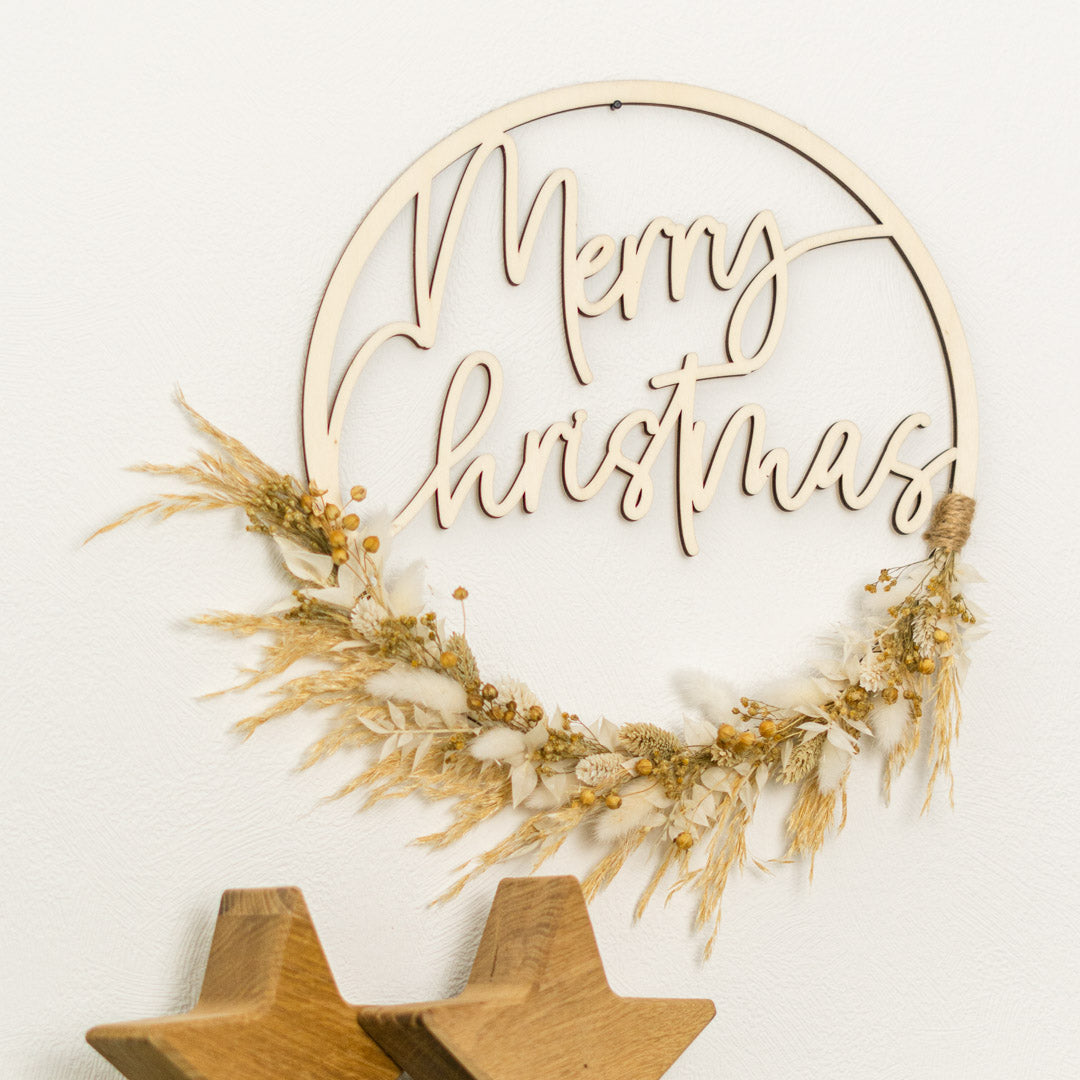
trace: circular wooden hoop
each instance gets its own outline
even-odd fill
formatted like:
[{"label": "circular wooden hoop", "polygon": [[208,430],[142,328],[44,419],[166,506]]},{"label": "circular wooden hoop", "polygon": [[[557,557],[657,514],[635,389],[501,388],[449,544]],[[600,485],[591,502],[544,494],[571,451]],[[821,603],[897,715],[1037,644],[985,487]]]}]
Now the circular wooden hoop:
[{"label": "circular wooden hoop", "polygon": [[340,420],[362,365],[352,361],[337,391],[329,414],[333,352],[348,300],[370,254],[388,227],[416,196],[422,184],[489,139],[539,119],[590,107],[612,108],[613,103],[686,109],[742,125],[778,142],[808,160],[845,189],[878,224],[888,227],[889,237],[920,289],[938,336],[949,381],[956,460],[951,470],[949,490],[974,496],[977,455],[977,411],[971,359],[956,309],[942,276],[913,228],[881,189],[839,151],[799,125],[762,106],[723,93],[689,85],[650,81],[612,81],[576,85],[533,95],[497,109],[469,123],[425,153],[390,186],[360,223],[332,274],[315,319],[307,355],[302,404],[303,441],[307,473],[338,499]]}]

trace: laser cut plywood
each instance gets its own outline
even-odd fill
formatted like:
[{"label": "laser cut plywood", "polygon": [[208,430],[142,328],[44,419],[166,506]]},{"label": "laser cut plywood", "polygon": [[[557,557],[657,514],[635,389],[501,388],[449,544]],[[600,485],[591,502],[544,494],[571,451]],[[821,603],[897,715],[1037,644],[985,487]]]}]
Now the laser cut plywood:
[{"label": "laser cut plywood", "polygon": [[[328,283],[310,338],[303,395],[303,438],[308,475],[340,503],[339,448],[348,404],[364,367],[387,341],[401,337],[426,350],[435,343],[455,245],[479,173],[489,159],[501,164],[503,176],[503,261],[507,280],[515,286],[524,283],[542,220],[548,212],[561,214],[562,317],[569,359],[580,384],[593,380],[582,343],[581,321],[618,307],[624,319],[634,318],[646,260],[662,244],[669,246],[668,293],[674,303],[684,295],[688,261],[696,244],[708,244],[711,279],[716,289],[740,289],[724,338],[725,362],[700,367],[695,380],[747,375],[767,361],[779,337],[787,301],[787,265],[808,252],[827,245],[883,239],[891,243],[918,285],[939,340],[954,408],[951,447],[926,467],[928,480],[939,469],[948,470],[950,491],[973,495],[977,450],[977,417],[970,357],[955,306],[933,260],[912,227],[882,190],[836,149],[796,123],[751,102],[703,88],[654,81],[617,81],[579,85],[548,91],[505,106],[473,121],[424,154],[391,185],[360,223]],[[688,110],[747,127],[791,149],[849,192],[872,218],[871,225],[851,225],[792,241],[781,236],[774,217],[765,209],[751,221],[731,263],[726,262],[723,240],[730,225],[705,215],[682,225],[661,214],[620,244],[607,235],[586,238],[578,235],[579,182],[571,169],[562,166],[547,176],[529,203],[519,190],[519,169],[514,130],[537,120],[580,109],[598,109],[598,122],[613,122],[608,115],[613,104]],[[369,257],[392,222],[411,207],[413,218],[413,299],[416,318],[388,322],[371,333],[355,350],[339,384],[334,383],[334,355],[348,302]],[[578,434],[557,423],[547,433],[547,444],[522,464],[521,489],[510,503],[488,496],[483,509],[496,517],[521,500],[526,510],[535,502],[543,461],[559,438],[571,442]],[[433,220],[432,185],[437,176],[462,157],[468,159],[445,220]],[[742,330],[746,315],[759,296],[768,304],[767,335],[753,354],[743,353]],[[914,496],[908,520],[893,519],[900,532],[915,532],[929,516],[931,499]],[[610,264],[619,268],[615,281],[600,299],[589,299],[584,283]],[[747,260],[757,237],[766,243],[771,258],[752,274]],[[827,465],[840,443],[822,450],[816,480],[836,479]],[[783,509],[795,509],[816,484],[776,499]],[[439,522],[445,528],[453,518],[454,503],[445,484]],[[693,511],[704,509],[712,495],[705,489],[690,493]],[[420,509],[415,499],[395,520],[396,532]],[[631,500],[623,506],[632,520],[648,509]],[[857,510],[865,493],[847,493],[844,504]],[[682,521],[686,554],[697,549]],[[438,237],[434,259],[427,254],[432,236]],[[843,432],[830,429],[826,436],[839,441]],[[913,468],[903,463],[899,476]]]},{"label": "laser cut plywood", "polygon": [[298,888],[231,890],[223,894],[201,994],[195,1007],[186,1014],[94,1027],[86,1036],[91,1045],[131,1080],[395,1080],[400,1071],[356,1024],[357,1009],[342,1000]]},{"label": "laser cut plywood", "polygon": [[505,879],[499,886],[465,991],[455,999],[411,1005],[361,1008],[358,1019],[365,1030],[415,1080],[657,1080],[716,1014],[711,1000],[622,998],[609,988],[579,883],[571,877]]}]

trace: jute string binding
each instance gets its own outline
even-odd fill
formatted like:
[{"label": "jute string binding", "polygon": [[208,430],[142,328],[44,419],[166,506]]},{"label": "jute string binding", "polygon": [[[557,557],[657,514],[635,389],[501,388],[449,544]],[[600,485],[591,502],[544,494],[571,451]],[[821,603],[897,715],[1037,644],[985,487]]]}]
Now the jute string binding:
[{"label": "jute string binding", "polygon": [[959,551],[966,543],[969,538],[976,503],[974,498],[960,493],[946,493],[935,505],[929,527],[924,536],[930,547],[952,553]]}]

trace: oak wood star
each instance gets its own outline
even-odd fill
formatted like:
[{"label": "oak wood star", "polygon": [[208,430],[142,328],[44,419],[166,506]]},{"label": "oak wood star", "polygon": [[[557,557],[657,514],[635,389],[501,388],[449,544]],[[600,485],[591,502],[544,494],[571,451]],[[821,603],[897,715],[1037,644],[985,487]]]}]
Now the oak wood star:
[{"label": "oak wood star", "polygon": [[337,989],[301,892],[296,888],[228,890],[222,898],[200,997],[191,1012],[174,1016],[98,1026],[86,1033],[88,1042],[131,1080],[396,1080],[400,1071],[356,1025],[357,1008],[344,1002]]},{"label": "oak wood star", "polygon": [[711,1000],[620,998],[608,986],[579,882],[571,877],[506,879],[499,885],[465,991],[453,999],[419,1004],[359,1009],[360,1026],[415,1080],[657,1080],[716,1014]]}]

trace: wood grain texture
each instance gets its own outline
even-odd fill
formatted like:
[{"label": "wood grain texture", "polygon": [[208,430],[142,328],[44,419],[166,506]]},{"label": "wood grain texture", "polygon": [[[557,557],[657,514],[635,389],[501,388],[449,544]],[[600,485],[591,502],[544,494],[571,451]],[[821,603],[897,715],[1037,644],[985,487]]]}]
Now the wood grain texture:
[{"label": "wood grain texture", "polygon": [[608,986],[579,883],[571,877],[505,879],[498,888],[466,988],[458,997],[446,1001],[359,1009],[360,1026],[415,1080],[657,1080],[716,1014],[711,1000],[622,998]]},{"label": "wood grain texture", "polygon": [[357,1008],[342,1001],[300,891],[296,888],[228,890],[222,898],[201,994],[192,1011],[174,1016],[98,1026],[87,1032],[87,1041],[130,1080],[394,1080],[400,1071],[356,1025]]}]

